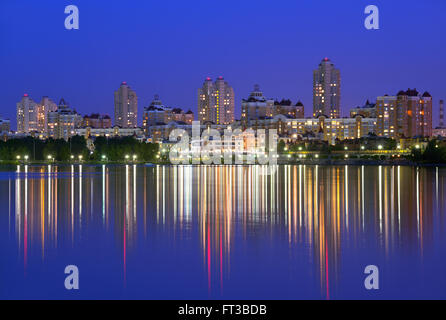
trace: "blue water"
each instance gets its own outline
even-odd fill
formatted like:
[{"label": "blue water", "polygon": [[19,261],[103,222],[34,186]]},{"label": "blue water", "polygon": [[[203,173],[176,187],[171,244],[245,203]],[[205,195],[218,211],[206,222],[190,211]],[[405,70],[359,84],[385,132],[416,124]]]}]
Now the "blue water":
[{"label": "blue water", "polygon": [[[266,169],[260,166],[78,166],[22,166],[0,167],[0,298],[5,299],[385,299],[446,299],[446,187],[446,168],[419,168],[391,166],[279,166],[273,175],[263,175]],[[375,264],[379,269],[379,290],[366,290],[364,286],[364,267]],[[79,290],[67,290],[64,286],[66,265],[76,265],[79,270]]]}]

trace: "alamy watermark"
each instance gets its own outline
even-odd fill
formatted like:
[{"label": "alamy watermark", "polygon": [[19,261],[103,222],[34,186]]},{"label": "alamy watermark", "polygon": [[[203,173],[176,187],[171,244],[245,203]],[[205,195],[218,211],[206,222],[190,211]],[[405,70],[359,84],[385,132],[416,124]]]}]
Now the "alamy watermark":
[{"label": "alamy watermark", "polygon": [[193,121],[192,126],[192,137],[185,129],[176,129],[172,130],[169,136],[169,142],[176,142],[171,148],[169,154],[169,159],[172,164],[204,164],[208,165],[213,164],[217,165],[224,164],[252,164],[269,165],[266,174],[272,174],[276,169],[278,156],[277,151],[277,145],[278,137],[276,129],[260,129],[256,130],[250,129],[243,130],[239,128],[233,130],[230,125],[224,130],[223,137],[219,131],[210,127],[203,130],[199,121]]},{"label": "alamy watermark", "polygon": [[69,275],[65,278],[64,285],[67,290],[78,290],[79,288],[79,270],[77,266],[73,265],[69,265],[65,267],[64,273]]},{"label": "alamy watermark", "polygon": [[73,29],[78,30],[79,28],[79,10],[77,6],[75,5],[69,5],[65,7],[64,13],[69,15],[65,18],[64,25],[67,30],[71,30]]},{"label": "alamy watermark", "polygon": [[375,5],[369,5],[365,8],[364,13],[368,15],[364,21],[364,25],[367,30],[378,30],[379,28],[379,10],[377,6]]},{"label": "alamy watermark", "polygon": [[364,281],[364,285],[367,290],[378,290],[379,288],[379,270],[377,266],[375,265],[367,265],[364,270],[364,274],[368,274]]}]

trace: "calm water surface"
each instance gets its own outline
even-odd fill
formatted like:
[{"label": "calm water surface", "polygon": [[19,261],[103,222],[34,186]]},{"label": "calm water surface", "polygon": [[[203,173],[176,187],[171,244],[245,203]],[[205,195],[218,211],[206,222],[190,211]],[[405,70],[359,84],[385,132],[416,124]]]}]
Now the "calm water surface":
[{"label": "calm water surface", "polygon": [[[260,166],[86,166],[28,166],[0,167],[0,298],[111,299],[127,298],[148,299],[332,299],[446,298],[446,169],[379,166],[346,166],[330,167],[297,165],[279,166],[273,175],[263,175],[267,168]],[[364,267],[370,264],[378,265],[380,272],[380,290],[368,291],[364,288]],[[64,288],[64,267],[71,264],[78,266],[80,273],[80,291],[69,291]]]}]

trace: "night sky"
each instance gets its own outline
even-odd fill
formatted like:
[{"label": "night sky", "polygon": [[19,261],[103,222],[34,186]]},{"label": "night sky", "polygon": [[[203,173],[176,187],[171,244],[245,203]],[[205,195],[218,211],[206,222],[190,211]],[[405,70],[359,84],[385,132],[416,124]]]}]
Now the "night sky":
[{"label": "night sky", "polygon": [[[166,1],[33,0],[0,0],[0,117],[12,119],[12,129],[16,128],[16,104],[25,92],[38,102],[45,94],[57,102],[62,97],[80,113],[100,112],[113,115],[113,93],[124,80],[136,91],[139,99],[139,123],[143,107],[149,104],[155,94],[159,94],[166,105],[191,109],[196,113],[197,103],[197,90],[207,76],[215,78],[221,75],[234,87],[236,98],[236,119],[240,114],[240,101],[249,95],[256,82],[268,98],[289,98],[295,102],[300,98],[304,104],[307,117],[312,113],[312,71],[324,57],[329,57],[341,71],[342,82],[341,101],[342,115],[347,115],[350,108],[364,103],[366,99],[375,100],[377,95],[396,94],[399,90],[416,87],[420,91],[428,90],[434,98],[434,117],[438,114],[438,99],[446,99],[446,1],[442,0],[338,0],[275,0]],[[371,31],[364,28],[364,9],[371,3],[380,8],[380,30]],[[65,30],[65,5],[76,4],[80,12],[80,30]]]}]

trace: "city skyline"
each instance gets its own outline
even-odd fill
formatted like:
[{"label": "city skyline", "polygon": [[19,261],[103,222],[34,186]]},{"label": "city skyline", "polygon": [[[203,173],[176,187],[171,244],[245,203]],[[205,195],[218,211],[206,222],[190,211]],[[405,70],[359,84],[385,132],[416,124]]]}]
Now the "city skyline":
[{"label": "city skyline", "polygon": [[[229,46],[217,51],[217,42],[203,41],[203,36],[195,36],[194,30],[204,23],[215,25],[208,8],[200,3],[184,6],[183,10],[172,12],[163,4],[140,4],[137,11],[148,12],[157,11],[158,16],[141,25],[136,23],[143,15],[128,7],[107,7],[99,10],[99,5],[82,1],[77,2],[81,12],[81,25],[79,30],[71,32],[64,29],[57,17],[60,10],[48,2],[36,3],[2,3],[2,12],[11,12],[3,20],[6,34],[2,34],[4,49],[0,54],[0,59],[4,76],[0,81],[3,99],[1,117],[11,119],[11,127],[16,128],[14,105],[24,92],[36,98],[47,94],[57,101],[61,96],[84,115],[90,110],[112,115],[113,99],[111,93],[121,81],[127,81],[137,93],[142,107],[148,104],[155,93],[163,97],[166,104],[192,110],[196,114],[196,89],[206,76],[216,78],[222,74],[235,90],[236,119],[240,117],[241,99],[249,95],[254,84],[258,83],[267,96],[278,99],[288,98],[294,101],[301,100],[307,108],[306,116],[310,116],[312,101],[312,72],[322,57],[329,57],[342,72],[342,98],[341,115],[345,117],[350,109],[384,94],[394,95],[402,88],[414,87],[428,90],[434,98],[434,119],[438,121],[438,100],[444,98],[441,76],[446,68],[442,55],[445,47],[443,40],[413,47],[403,55],[381,54],[384,46],[388,52],[399,52],[398,48],[426,34],[441,35],[442,29],[433,26],[446,4],[438,3],[421,4],[398,1],[391,3],[377,1],[381,15],[382,29],[371,32],[363,28],[363,11],[365,2],[328,4],[283,2],[272,8],[262,1],[253,7],[250,3],[229,3],[222,14],[233,21],[234,26],[230,28],[216,27],[225,40],[231,39]],[[123,53],[110,39],[121,32],[131,33],[130,42],[141,36],[150,39],[143,44],[133,42],[125,53],[127,57],[121,60]],[[259,17],[259,21],[276,20],[278,24],[263,25],[257,22],[249,24],[239,21],[238,16]],[[170,22],[167,30],[154,29],[154,25],[166,19]],[[37,14],[43,18],[37,26],[31,25],[32,17]],[[204,17],[198,24],[181,16]],[[14,13],[23,13],[23,20],[13,20]],[[106,44],[108,54],[104,56],[91,52],[102,52]],[[65,50],[55,50],[54,43],[59,43]],[[417,15],[421,8],[430,15]],[[20,62],[23,55],[27,55],[27,63]],[[339,33],[351,36],[339,38]],[[258,43],[272,43],[259,47]],[[118,16],[123,19],[107,19]],[[319,41],[323,35],[327,40]],[[155,43],[158,50],[152,50]]]}]

